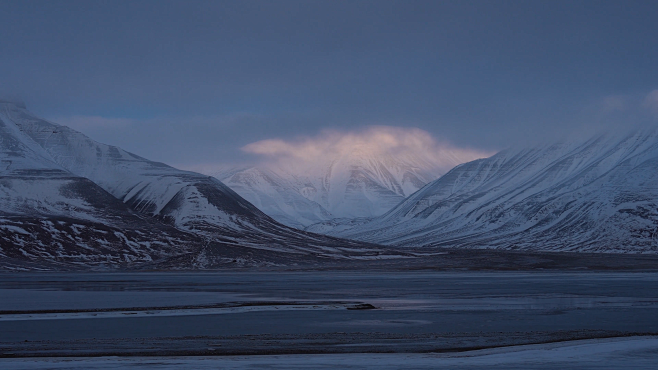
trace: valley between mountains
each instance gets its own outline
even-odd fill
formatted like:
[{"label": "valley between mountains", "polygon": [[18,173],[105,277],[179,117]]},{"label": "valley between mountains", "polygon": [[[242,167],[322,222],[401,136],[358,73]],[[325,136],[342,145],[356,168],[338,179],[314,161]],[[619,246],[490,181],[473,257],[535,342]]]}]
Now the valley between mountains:
[{"label": "valley between mountains", "polygon": [[[503,268],[540,268],[543,261],[563,261],[549,266],[566,266],[561,256],[573,256],[628,255],[615,261],[631,267],[640,255],[658,254],[658,129],[646,129],[622,135],[610,134],[528,148],[510,148],[487,158],[472,160],[446,151],[446,160],[439,166],[421,152],[380,155],[366,144],[351,145],[348,150],[328,150],[322,161],[306,168],[285,165],[244,167],[203,174],[178,169],[93,140],[79,132],[35,116],[20,103],[0,102],[0,268],[12,270],[105,269],[129,268],[152,269],[207,269],[244,267],[283,268],[362,266],[389,268],[397,264],[426,268],[497,268],[491,261],[501,257]],[[608,261],[601,264],[612,268],[616,264]]]}]

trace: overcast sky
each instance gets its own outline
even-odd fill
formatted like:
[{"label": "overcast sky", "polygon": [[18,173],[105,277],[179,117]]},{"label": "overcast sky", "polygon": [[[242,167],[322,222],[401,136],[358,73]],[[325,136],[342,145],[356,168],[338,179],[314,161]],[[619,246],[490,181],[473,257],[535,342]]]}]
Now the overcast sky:
[{"label": "overcast sky", "polygon": [[199,163],[243,161],[250,155],[239,149],[258,140],[301,140],[299,136],[316,137],[326,130],[353,132],[372,125],[418,128],[457,146],[490,152],[520,142],[567,134],[576,130],[658,122],[658,5],[657,1],[408,1],[163,1],[21,1],[1,0],[0,5],[0,96],[22,98],[31,110],[45,118],[72,126],[99,141],[118,145],[143,156],[184,167]]}]

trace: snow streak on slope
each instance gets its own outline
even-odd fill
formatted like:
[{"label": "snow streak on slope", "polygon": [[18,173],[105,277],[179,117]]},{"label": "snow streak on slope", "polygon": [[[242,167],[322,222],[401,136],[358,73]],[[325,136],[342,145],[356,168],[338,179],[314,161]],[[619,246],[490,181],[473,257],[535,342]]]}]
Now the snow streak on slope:
[{"label": "snow streak on slope", "polygon": [[409,246],[488,247],[514,249],[606,252],[658,252],[658,130],[646,130],[624,136],[602,135],[583,142],[560,143],[539,148],[508,150],[488,158],[466,163],[457,167],[420,190],[386,214],[367,223],[334,233],[340,236],[388,244]]},{"label": "snow streak on slope", "polygon": [[485,156],[478,152],[456,148],[449,145],[436,143],[426,131],[391,127],[372,127],[361,133],[326,133],[319,137],[299,142],[286,142],[279,140],[266,140],[245,146],[246,151],[266,156],[267,160],[258,166],[219,172],[205,171],[215,176],[266,213],[281,222],[297,227],[301,227],[336,218],[350,218],[371,217],[383,214],[426,183],[435,179],[457,164]]}]

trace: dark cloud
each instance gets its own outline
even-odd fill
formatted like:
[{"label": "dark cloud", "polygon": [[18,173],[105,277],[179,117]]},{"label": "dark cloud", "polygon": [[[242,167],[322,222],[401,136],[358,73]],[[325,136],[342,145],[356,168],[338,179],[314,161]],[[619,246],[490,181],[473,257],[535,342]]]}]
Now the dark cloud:
[{"label": "dark cloud", "polygon": [[[0,17],[0,93],[22,97],[31,109],[48,118],[76,121],[80,129],[96,138],[122,145],[143,155],[172,162],[194,162],[200,157],[219,156],[231,161],[241,154],[238,148],[257,140],[315,134],[324,128],[349,130],[370,125],[413,126],[460,144],[490,150],[533,137],[566,132],[575,126],[607,126],[631,120],[656,120],[641,103],[647,94],[658,87],[657,8],[656,1],[306,1],[20,1],[3,1]],[[119,119],[122,124],[112,127],[107,119]],[[91,117],[86,129],[81,122],[85,115]]]}]

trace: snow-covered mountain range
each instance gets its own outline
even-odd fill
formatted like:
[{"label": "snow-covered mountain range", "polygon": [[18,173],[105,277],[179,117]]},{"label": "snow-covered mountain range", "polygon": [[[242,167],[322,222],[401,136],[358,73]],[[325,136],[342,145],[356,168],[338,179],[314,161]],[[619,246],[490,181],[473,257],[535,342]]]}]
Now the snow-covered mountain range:
[{"label": "snow-covered mountain range", "polygon": [[362,244],[304,232],[277,223],[215,178],[174,168],[161,163],[150,161],[116,147],[99,143],[74,130],[36,117],[19,104],[0,101],[0,242],[0,257],[60,263],[101,264],[113,265],[155,261],[177,257],[180,263],[202,267],[244,261],[264,261],[278,253],[286,254],[290,262],[297,256],[311,255],[320,258],[343,258],[352,253],[360,256],[373,254],[373,247]]},{"label": "snow-covered mountain range", "polygon": [[316,223],[337,218],[351,219],[378,216],[388,211],[408,196],[456,165],[483,156],[477,152],[447,148],[439,152],[434,148],[430,150],[422,145],[407,145],[403,142],[396,142],[401,135],[419,135],[419,133],[396,132],[394,128],[378,127],[358,138],[339,138],[323,146],[319,155],[312,154],[314,148],[302,148],[309,152],[310,159],[304,160],[287,157],[275,162],[242,168],[234,168],[227,171],[207,171],[270,216],[282,223],[300,228]]},{"label": "snow-covered mountain range", "polygon": [[396,246],[431,246],[536,250],[600,252],[658,252],[658,129],[646,129],[625,135],[600,135],[588,140],[577,140],[528,149],[509,149],[493,156],[460,165],[415,193],[387,213],[370,221],[327,230],[335,235]]},{"label": "snow-covered mountain range", "polygon": [[[443,170],[429,157],[407,151],[381,152],[359,141],[326,151],[309,161],[276,161],[267,166],[241,168],[216,175],[237,191],[211,176],[181,170],[149,160],[110,145],[101,144],[72,129],[36,117],[20,104],[0,101],[0,267],[50,266],[83,267],[151,266],[157,268],[203,268],[230,265],[294,264],[301,261],[351,258],[364,259],[386,258],[395,253],[367,243],[420,247],[487,248],[560,251],[658,253],[658,129],[647,129],[624,135],[611,134],[530,148],[509,149],[492,156],[459,165],[432,182]],[[269,217],[260,208],[290,225],[332,235],[321,235],[285,226]],[[446,154],[447,163],[464,159]]]}]

